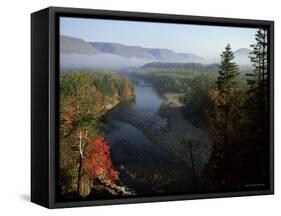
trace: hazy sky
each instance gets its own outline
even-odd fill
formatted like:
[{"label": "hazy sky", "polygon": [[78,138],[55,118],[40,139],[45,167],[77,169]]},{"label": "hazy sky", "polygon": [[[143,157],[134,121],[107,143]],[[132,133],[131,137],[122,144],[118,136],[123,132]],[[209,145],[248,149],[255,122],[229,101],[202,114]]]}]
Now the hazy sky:
[{"label": "hazy sky", "polygon": [[254,35],[257,29],[251,28],[223,27],[206,26],[198,25],[174,24],[145,22],[127,21],[119,21],[99,19],[75,18],[68,18],[60,18],[60,34],[79,38],[93,42],[111,42],[120,43],[128,45],[135,45],[150,48],[166,48],[171,49],[177,52],[190,52],[206,58],[217,58],[228,42],[234,51],[240,48],[249,48],[250,44],[254,43]]}]

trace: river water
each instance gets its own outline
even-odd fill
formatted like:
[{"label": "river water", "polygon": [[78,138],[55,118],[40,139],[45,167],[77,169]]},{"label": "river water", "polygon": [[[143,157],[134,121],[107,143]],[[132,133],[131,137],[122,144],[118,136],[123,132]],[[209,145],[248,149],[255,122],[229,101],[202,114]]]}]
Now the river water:
[{"label": "river water", "polygon": [[125,102],[120,104],[106,114],[105,118],[105,122],[109,127],[106,138],[110,146],[112,160],[114,165],[119,172],[120,182],[129,188],[135,191],[137,195],[159,194],[163,193],[168,194],[187,192],[193,192],[195,189],[195,182],[193,181],[192,172],[189,165],[185,163],[174,154],[164,149],[158,144],[151,141],[145,134],[145,130],[154,130],[163,131],[167,130],[167,119],[160,117],[158,112],[163,100],[154,89],[152,85],[139,79],[135,88],[135,101]]}]

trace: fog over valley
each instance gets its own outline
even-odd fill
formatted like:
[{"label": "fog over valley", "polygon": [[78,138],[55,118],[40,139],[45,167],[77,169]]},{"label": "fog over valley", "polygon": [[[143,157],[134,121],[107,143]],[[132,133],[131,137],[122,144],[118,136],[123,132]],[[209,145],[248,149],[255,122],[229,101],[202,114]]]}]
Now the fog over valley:
[{"label": "fog over valley", "polygon": [[[66,36],[60,36],[60,65],[62,70],[65,70],[73,68],[106,68],[119,69],[131,67],[140,67],[148,63],[155,62],[180,63],[195,63],[208,64],[219,63],[219,55],[209,59],[204,59],[204,58],[192,53],[179,53],[172,51],[174,50],[159,48],[145,48],[138,46],[130,46],[118,43],[92,42],[88,42],[82,39]],[[242,48],[234,52],[236,63],[240,65],[250,65],[249,54],[250,50],[246,48]]]}]

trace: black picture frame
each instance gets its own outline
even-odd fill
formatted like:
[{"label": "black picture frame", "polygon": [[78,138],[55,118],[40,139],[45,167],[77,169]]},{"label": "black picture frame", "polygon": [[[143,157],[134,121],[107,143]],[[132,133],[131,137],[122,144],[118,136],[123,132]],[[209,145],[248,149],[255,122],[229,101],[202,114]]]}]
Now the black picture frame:
[{"label": "black picture frame", "polygon": [[[241,196],[274,194],[274,21],[225,18],[194,16],[163,14],[131,12],[102,10],[84,9],[54,7],[50,7],[45,9],[32,13],[31,18],[31,201],[48,208],[56,208],[86,206],[118,204],[133,203],[199,199]],[[141,21],[167,23],[178,23],[204,25],[219,26],[252,27],[268,29],[269,49],[268,57],[269,61],[269,68],[270,128],[270,161],[269,174],[270,187],[265,190],[220,193],[198,194],[188,194],[184,195],[132,198],[126,198],[106,200],[81,201],[73,202],[58,202],[56,195],[57,185],[56,181],[58,162],[58,136],[57,138],[59,111],[58,92],[59,80],[59,24],[58,20],[60,16],[68,17],[86,17],[119,20]]]}]

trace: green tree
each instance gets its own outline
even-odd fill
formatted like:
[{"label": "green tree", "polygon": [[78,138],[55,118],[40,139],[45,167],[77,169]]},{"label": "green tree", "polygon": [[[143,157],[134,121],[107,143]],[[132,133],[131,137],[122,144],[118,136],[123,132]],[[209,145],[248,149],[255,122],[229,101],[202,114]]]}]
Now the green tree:
[{"label": "green tree", "polygon": [[210,161],[208,165],[208,172],[213,181],[212,183],[215,189],[229,189],[233,184],[233,171],[235,168],[237,156],[237,126],[240,119],[241,93],[238,84],[238,77],[240,73],[237,65],[233,62],[234,56],[229,43],[221,55],[221,64],[219,72],[218,70],[219,75],[216,82],[216,87],[210,90],[210,94],[211,108],[210,107],[208,122],[209,134],[212,141],[212,151]]},{"label": "green tree", "polygon": [[221,57],[221,61],[220,70],[218,71],[219,75],[217,79],[217,87],[221,92],[225,92],[229,91],[235,87],[237,83],[237,76],[240,74],[239,69],[237,64],[233,62],[234,56],[234,55],[231,49],[230,44],[227,44],[226,48],[225,46],[225,51],[222,52]]},{"label": "green tree", "polygon": [[269,160],[268,156],[269,152],[268,142],[269,138],[269,120],[268,97],[268,50],[267,29],[259,29],[255,35],[256,42],[250,46],[252,49],[249,56],[254,69],[251,73],[246,74],[248,86],[248,90],[244,106],[245,120],[244,129],[244,145],[249,149],[245,151],[244,163],[245,165],[244,169],[248,171],[244,173],[249,183],[250,182],[262,182],[266,185],[268,182],[267,176],[270,174],[268,172]]},{"label": "green tree", "polygon": [[196,76],[192,79],[192,80],[189,87],[187,88],[183,97],[182,96],[182,101],[185,105],[185,110],[187,115],[196,115],[196,119],[198,119],[199,120],[201,124],[205,125],[207,119],[206,112],[209,106],[210,101],[209,100],[209,93],[210,89],[214,87],[215,78],[217,78],[213,75],[207,74],[200,74]]},{"label": "green tree", "polygon": [[[108,106],[114,98],[118,103],[122,100],[129,99],[134,96],[133,83],[120,77],[109,74],[105,74],[88,71],[70,71],[65,73],[61,74],[60,83],[60,166],[60,183],[62,194],[75,193],[84,197],[90,193],[92,185],[91,181],[92,177],[85,171],[83,163],[87,154],[88,156],[88,145],[98,137],[103,139],[103,129],[99,118],[109,109]],[[119,85],[124,88],[124,82],[126,82],[127,90],[127,97],[124,98],[117,94],[116,95],[117,89],[116,85]],[[93,149],[98,155],[109,151],[106,149]],[[100,169],[107,169],[104,164]],[[109,163],[110,158],[108,155],[107,162]],[[107,146],[106,142],[101,146]]]},{"label": "green tree", "polygon": [[268,83],[268,68],[267,61],[268,51],[267,30],[265,29],[259,29],[256,34],[255,37],[256,43],[251,45],[252,50],[250,53],[250,59],[254,68],[253,73],[249,73],[245,75],[248,77],[247,81],[250,89],[249,90],[249,95],[253,100],[254,98],[255,102],[259,107],[260,113],[263,118],[267,118],[263,115],[267,112],[268,96],[267,97],[268,91],[267,89],[268,87],[267,81]]},{"label": "green tree", "polygon": [[210,75],[206,74],[202,74],[197,76],[192,80],[192,81],[190,86],[193,91],[193,95],[191,101],[191,105],[194,106],[193,111],[198,110],[198,112],[204,112],[206,107],[208,104],[208,93],[211,88],[214,87],[214,77]]}]

